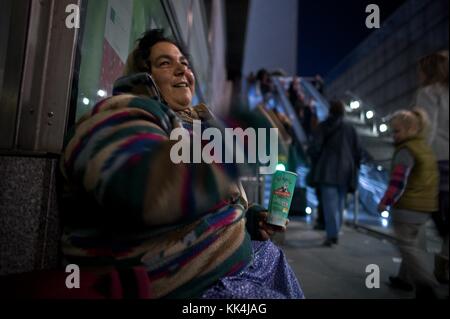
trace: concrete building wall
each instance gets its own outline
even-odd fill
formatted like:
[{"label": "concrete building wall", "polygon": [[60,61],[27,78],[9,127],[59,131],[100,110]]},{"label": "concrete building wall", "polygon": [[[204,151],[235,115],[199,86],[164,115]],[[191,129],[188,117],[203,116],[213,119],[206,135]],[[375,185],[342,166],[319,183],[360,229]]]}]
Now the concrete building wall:
[{"label": "concrete building wall", "polygon": [[243,77],[247,76],[250,72],[254,72],[261,68],[265,68],[271,70],[281,68],[290,75],[296,74],[297,68],[297,52],[298,0],[252,0],[250,4],[243,64]]},{"label": "concrete building wall", "polygon": [[448,30],[449,26],[448,5],[448,0],[410,0],[397,10],[379,29],[374,32],[340,63],[326,78],[326,94],[330,97],[343,97],[346,91],[350,91],[368,105],[374,108],[378,116],[384,116],[397,109],[411,106],[418,86],[417,62],[420,57],[441,49],[448,49],[449,37]]}]

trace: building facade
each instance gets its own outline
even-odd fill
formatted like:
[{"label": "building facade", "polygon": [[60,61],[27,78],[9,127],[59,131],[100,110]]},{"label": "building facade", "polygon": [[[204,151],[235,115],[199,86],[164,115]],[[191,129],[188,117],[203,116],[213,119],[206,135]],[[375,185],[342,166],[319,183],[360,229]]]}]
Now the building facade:
[{"label": "building facade", "polygon": [[421,57],[433,52],[444,49],[448,49],[449,41],[449,2],[445,0],[409,0],[396,11],[375,31],[355,49],[335,68],[326,76],[326,96],[346,99],[351,98],[359,99],[368,108],[374,109],[377,117],[382,118],[397,109],[411,107],[418,84],[417,62]]}]

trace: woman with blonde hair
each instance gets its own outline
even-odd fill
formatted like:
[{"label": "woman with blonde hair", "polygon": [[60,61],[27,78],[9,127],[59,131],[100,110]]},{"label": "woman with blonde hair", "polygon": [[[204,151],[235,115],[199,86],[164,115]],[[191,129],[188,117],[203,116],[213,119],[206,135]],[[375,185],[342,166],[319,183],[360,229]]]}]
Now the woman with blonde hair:
[{"label": "woman with blonde hair", "polygon": [[407,110],[401,110],[396,112],[391,119],[390,123],[395,145],[395,151],[392,163],[392,168],[388,188],[378,206],[378,210],[382,212],[390,207],[394,231],[399,242],[399,248],[402,260],[398,276],[389,278],[393,287],[408,290],[416,289],[417,298],[428,297],[435,297],[435,290],[437,283],[431,273],[428,273],[423,254],[418,244],[418,235],[429,219],[432,213],[438,209],[438,172],[435,158],[431,149],[427,144],[425,140],[429,126],[426,111],[416,108],[411,111]]}]

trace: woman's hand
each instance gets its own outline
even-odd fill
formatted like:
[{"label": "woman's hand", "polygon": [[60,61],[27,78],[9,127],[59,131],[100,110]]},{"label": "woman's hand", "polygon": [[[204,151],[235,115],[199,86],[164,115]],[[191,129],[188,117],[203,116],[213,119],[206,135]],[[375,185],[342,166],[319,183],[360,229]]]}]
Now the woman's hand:
[{"label": "woman's hand", "polygon": [[266,211],[261,211],[263,212],[259,212],[257,217],[258,221],[258,234],[260,238],[260,240],[264,241],[269,240],[272,235],[276,232],[284,232],[290,220],[286,220],[286,224],[285,227],[278,226],[269,224],[266,222],[268,217],[268,212]]}]

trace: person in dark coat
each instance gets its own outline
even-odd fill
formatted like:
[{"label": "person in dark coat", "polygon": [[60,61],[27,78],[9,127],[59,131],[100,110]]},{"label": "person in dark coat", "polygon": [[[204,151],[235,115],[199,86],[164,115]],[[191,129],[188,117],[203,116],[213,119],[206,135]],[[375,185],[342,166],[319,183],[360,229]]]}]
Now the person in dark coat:
[{"label": "person in dark coat", "polygon": [[324,122],[320,123],[315,132],[313,138],[311,145],[308,151],[313,163],[315,163],[311,178],[313,184],[320,189],[320,201],[322,202],[325,222],[325,227],[327,238],[323,245],[330,246],[338,243],[338,237],[340,226],[341,226],[346,194],[355,190],[357,186],[358,178],[358,171],[361,159],[362,150],[358,136],[354,127],[344,121],[344,116],[345,108],[341,101],[330,101],[329,117]]}]

